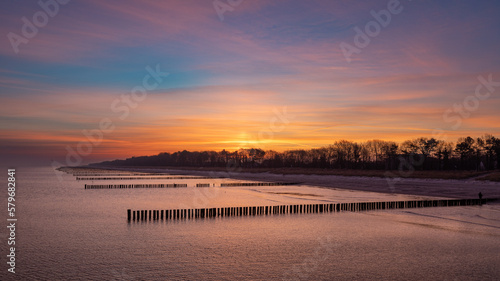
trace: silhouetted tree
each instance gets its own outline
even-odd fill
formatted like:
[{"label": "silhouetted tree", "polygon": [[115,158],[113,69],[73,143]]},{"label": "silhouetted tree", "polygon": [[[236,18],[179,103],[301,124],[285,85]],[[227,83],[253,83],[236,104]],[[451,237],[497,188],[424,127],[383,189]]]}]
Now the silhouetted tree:
[{"label": "silhouetted tree", "polygon": [[460,156],[460,164],[462,169],[464,169],[466,161],[467,160],[474,154],[474,139],[470,137],[465,137],[467,138],[461,138],[459,139],[457,144],[456,145],[455,152],[457,152]]},{"label": "silhouetted tree", "polygon": [[153,156],[145,156],[133,157],[123,160],[108,161],[99,164],[127,166],[177,166],[200,167],[204,166],[213,167],[253,167],[276,168],[286,167],[354,169],[384,169],[389,170],[404,166],[408,169],[422,168],[439,170],[458,169],[497,169],[500,158],[500,139],[489,134],[475,139],[471,137],[460,138],[457,143],[446,142],[432,138],[419,138],[405,141],[398,145],[394,142],[379,140],[371,140],[361,143],[345,140],[336,141],[331,145],[307,150],[301,149],[278,152],[270,150],[266,151],[258,148],[242,148],[235,151],[196,151],[192,152],[185,150],[172,153],[163,152]]}]

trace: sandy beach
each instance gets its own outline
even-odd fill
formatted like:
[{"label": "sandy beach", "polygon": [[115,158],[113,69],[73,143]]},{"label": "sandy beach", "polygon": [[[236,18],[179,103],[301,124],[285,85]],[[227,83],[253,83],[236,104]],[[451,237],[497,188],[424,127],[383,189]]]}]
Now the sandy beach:
[{"label": "sandy beach", "polygon": [[500,182],[482,181],[472,179],[462,180],[428,179],[400,178],[390,179],[392,178],[368,177],[325,175],[282,174],[260,173],[247,173],[206,171],[164,169],[145,168],[137,167],[135,168],[127,167],[118,169],[123,170],[147,172],[169,173],[181,175],[191,175],[221,177],[227,177],[237,179],[258,181],[281,182],[292,182],[321,187],[373,192],[386,193],[454,198],[477,198],[480,191],[484,198],[500,198]]}]

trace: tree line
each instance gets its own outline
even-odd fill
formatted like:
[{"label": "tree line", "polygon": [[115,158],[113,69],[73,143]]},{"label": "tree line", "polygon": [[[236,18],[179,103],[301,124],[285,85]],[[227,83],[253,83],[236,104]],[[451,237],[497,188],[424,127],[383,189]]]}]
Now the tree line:
[{"label": "tree line", "polygon": [[381,140],[371,140],[364,142],[356,142],[345,140],[336,141],[332,144],[321,148],[290,150],[279,152],[271,150],[263,150],[258,148],[242,149],[234,151],[180,151],[173,153],[162,152],[157,155],[134,157],[123,160],[105,161],[98,165],[125,166],[174,166],[197,167],[213,167],[274,168],[297,167],[302,168],[347,169],[373,169],[384,170],[409,169],[409,165],[418,170],[491,170],[498,169],[500,156],[500,139],[490,135],[485,135],[477,138],[467,137],[461,138],[456,142],[448,142],[431,138],[417,138],[399,143]]}]

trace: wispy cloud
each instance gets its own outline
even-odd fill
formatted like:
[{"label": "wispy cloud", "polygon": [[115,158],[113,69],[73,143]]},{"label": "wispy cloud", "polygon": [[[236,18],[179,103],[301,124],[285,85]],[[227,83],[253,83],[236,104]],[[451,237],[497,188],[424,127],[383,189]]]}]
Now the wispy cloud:
[{"label": "wispy cloud", "polygon": [[[490,1],[442,1],[436,2],[402,1],[405,10],[350,63],[346,62],[338,44],[354,38],[353,26],[363,26],[373,19],[369,11],[385,9],[388,1],[291,1],[246,1],[220,21],[210,1],[92,1],[71,1],[27,44],[20,45],[20,52],[15,54],[7,37],[0,41],[0,86],[2,130],[0,141],[7,142],[11,154],[35,151],[38,142],[46,149],[46,155],[64,155],[66,145],[73,145],[84,139],[81,130],[95,128],[101,118],[111,118],[117,127],[94,152],[95,157],[118,157],[163,151],[231,148],[254,144],[279,149],[322,146],[340,138],[356,140],[379,138],[398,140],[431,134],[432,130],[443,125],[443,112],[475,91],[478,75],[492,74],[496,81],[500,80],[500,32],[499,5]],[[171,75],[122,121],[110,107],[111,103],[142,82],[145,65],[161,64]],[[500,101],[496,93],[456,131],[449,131],[450,137],[471,134],[498,133],[498,110]],[[0,33],[21,32],[23,16],[29,18],[41,8],[35,3],[24,5],[8,1],[0,4],[2,20]],[[295,117],[287,128],[265,142],[251,143],[260,129],[268,127],[274,108],[284,107]]]}]

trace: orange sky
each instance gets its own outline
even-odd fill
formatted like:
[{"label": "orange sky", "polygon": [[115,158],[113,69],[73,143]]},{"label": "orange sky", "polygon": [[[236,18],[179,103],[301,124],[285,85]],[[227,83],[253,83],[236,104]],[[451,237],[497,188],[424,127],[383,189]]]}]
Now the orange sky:
[{"label": "orange sky", "polygon": [[[356,27],[363,28],[374,19],[371,12],[386,9],[387,1],[336,2],[332,1],[246,1],[220,19],[209,1],[120,1],[118,5],[96,0],[82,2],[73,1],[60,8],[59,12],[26,43],[19,44],[17,54],[7,37],[0,44],[1,151],[3,162],[49,164],[51,160],[67,162],[68,151],[75,151],[90,143],[83,130],[99,130],[101,120],[109,120],[115,128],[102,134],[102,141],[91,144],[91,153],[79,153],[83,163],[182,150],[214,150],[256,147],[275,150],[306,149],[328,145],[339,139],[362,141],[373,139],[401,141],[418,137],[432,137],[438,127],[446,132],[441,138],[452,142],[461,136],[500,135],[500,86],[483,86],[478,77],[500,82],[500,33],[499,4],[486,1],[472,3],[401,1],[401,14],[393,14],[389,23],[348,61],[339,45],[344,42],[355,46]],[[35,3],[23,6],[8,2],[2,4],[2,34],[22,34],[22,16],[29,17],[42,8]],[[137,87],[147,88],[145,96],[134,99],[131,93]],[[151,71],[169,73],[154,76]],[[482,97],[474,93],[479,86]]]}]

